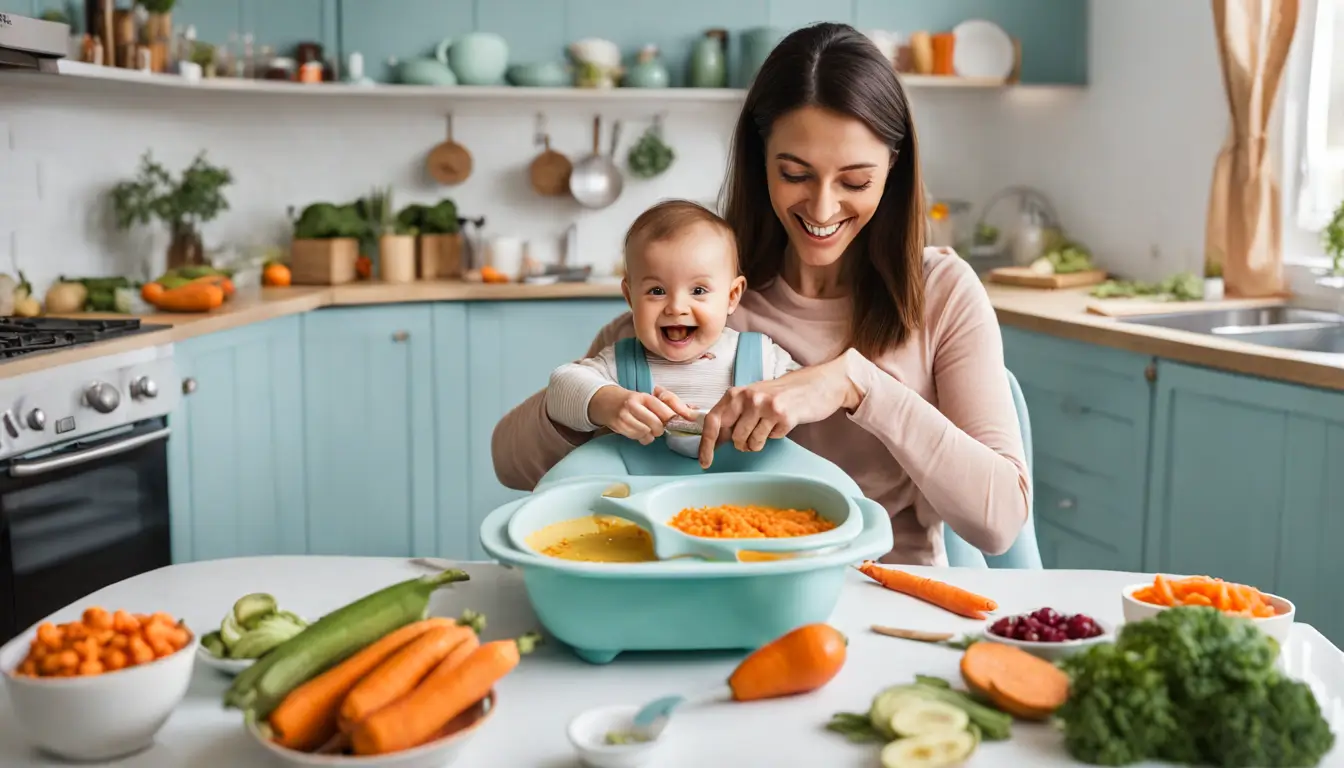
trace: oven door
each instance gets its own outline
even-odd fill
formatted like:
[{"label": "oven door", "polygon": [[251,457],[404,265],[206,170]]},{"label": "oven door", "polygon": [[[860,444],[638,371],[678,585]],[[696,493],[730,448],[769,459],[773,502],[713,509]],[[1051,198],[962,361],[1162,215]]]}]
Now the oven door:
[{"label": "oven door", "polygon": [[90,439],[0,463],[0,642],[7,641],[47,615],[105,586],[171,563],[167,469],[167,421],[160,417]]}]

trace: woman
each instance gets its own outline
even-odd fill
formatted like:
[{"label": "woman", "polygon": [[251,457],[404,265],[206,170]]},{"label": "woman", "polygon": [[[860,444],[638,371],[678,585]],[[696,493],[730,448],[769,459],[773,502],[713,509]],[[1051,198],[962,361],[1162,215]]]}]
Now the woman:
[{"label": "woman", "polygon": [[[755,78],[736,128],[725,192],[725,215],[735,232],[749,289],[729,325],[769,335],[805,367],[781,378],[731,390],[706,416],[700,462],[708,465],[715,445],[730,440],[741,450],[759,450],[768,439],[787,436],[839,466],[891,514],[895,545],[886,562],[945,564],[942,522],[985,553],[1000,554],[1010,547],[1026,519],[1031,490],[1020,433],[1004,370],[1000,331],[986,293],[971,269],[950,250],[923,248],[924,202],[915,131],[905,93],[890,64],[867,39],[845,24],[821,24],[796,31],[778,45]],[[586,438],[548,421],[543,390],[504,416],[493,433],[493,455],[497,476],[506,486],[529,490],[550,467]],[[634,332],[628,313],[602,329],[588,354]]]}]

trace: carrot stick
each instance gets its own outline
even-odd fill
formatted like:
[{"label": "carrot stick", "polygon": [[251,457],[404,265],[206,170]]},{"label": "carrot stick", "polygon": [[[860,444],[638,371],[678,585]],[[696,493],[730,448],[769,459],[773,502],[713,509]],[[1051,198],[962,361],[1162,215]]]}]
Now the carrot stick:
[{"label": "carrot stick", "polygon": [[1046,719],[1065,702],[1068,696],[1069,682],[1068,676],[1056,666],[1017,648],[989,641],[972,644],[964,653],[960,663],[960,670],[969,688],[985,697],[1002,710],[1020,718],[1039,720]]},{"label": "carrot stick", "polygon": [[865,561],[858,570],[884,587],[930,603],[962,616],[974,619],[986,619],[984,612],[996,610],[998,606],[996,602],[950,584],[925,577],[916,576],[907,572],[889,568],[884,568],[872,561]]},{"label": "carrot stick", "polygon": [[374,712],[413,690],[438,663],[456,646],[474,633],[469,627],[458,625],[449,627],[436,627],[424,633],[397,651],[358,682],[345,697],[339,711],[339,728],[348,734],[353,727]]},{"label": "carrot stick", "polygon": [[[385,635],[346,660],[292,691],[270,715],[268,721],[274,734],[276,742],[290,749],[312,751],[319,748],[339,732],[338,717],[341,704],[346,695],[362,678],[394,653],[424,633],[436,627],[451,627],[455,623],[451,618],[436,617],[406,625]],[[457,623],[480,621],[473,613],[467,611]]]},{"label": "carrot stick", "polygon": [[376,712],[357,725],[350,735],[355,755],[387,754],[420,746],[436,738],[446,724],[487,696],[496,683],[512,671],[519,663],[521,655],[530,652],[540,639],[540,635],[530,634],[513,640],[500,640],[483,644],[449,673],[436,677],[432,684],[422,683],[410,693]]}]

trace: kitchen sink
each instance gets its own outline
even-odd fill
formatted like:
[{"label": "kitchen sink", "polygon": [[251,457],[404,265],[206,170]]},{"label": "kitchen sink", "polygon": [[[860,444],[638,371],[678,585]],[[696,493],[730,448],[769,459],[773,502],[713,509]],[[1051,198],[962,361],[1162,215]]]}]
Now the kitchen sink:
[{"label": "kitchen sink", "polygon": [[1234,339],[1249,343],[1279,348],[1344,355],[1344,315],[1328,312],[1293,307],[1282,306],[1256,309],[1234,309],[1203,312],[1178,313],[1122,319],[1124,323],[1155,326]]}]

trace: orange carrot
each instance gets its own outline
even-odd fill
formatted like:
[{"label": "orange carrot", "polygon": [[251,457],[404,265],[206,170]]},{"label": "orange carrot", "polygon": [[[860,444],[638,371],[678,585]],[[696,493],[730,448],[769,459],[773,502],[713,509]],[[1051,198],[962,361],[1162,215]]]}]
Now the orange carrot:
[{"label": "orange carrot", "polygon": [[1069,676],[1053,664],[1017,648],[990,641],[973,643],[964,653],[960,663],[962,676],[971,690],[987,698],[1000,709],[1022,719],[1041,720],[1049,718],[1068,698]]},{"label": "orange carrot", "polygon": [[1277,612],[1269,597],[1253,587],[1228,582],[1206,576],[1196,576],[1174,579],[1158,574],[1154,578],[1154,583],[1136,590],[1131,594],[1135,600],[1165,607],[1186,606],[1212,606],[1231,615],[1249,618],[1273,617]]},{"label": "orange carrot", "polygon": [[483,644],[449,673],[435,677],[433,684],[423,683],[407,695],[376,712],[358,725],[350,735],[355,755],[387,754],[420,746],[436,738],[449,722],[487,696],[496,683],[512,671],[519,663],[521,654],[529,653],[540,639],[540,635],[530,634],[514,640],[500,640]]},{"label": "orange carrot", "polygon": [[995,601],[943,582],[894,569],[882,567],[872,561],[865,561],[858,570],[884,587],[919,599],[965,617],[981,620],[986,619],[984,612],[995,611],[998,606]]},{"label": "orange carrot", "polygon": [[201,282],[193,282],[179,287],[163,291],[152,302],[157,309],[173,312],[203,312],[217,308],[223,304],[225,296],[224,289],[217,285]]},{"label": "orange carrot", "polygon": [[308,751],[316,750],[338,732],[338,718],[342,701],[356,684],[387,658],[426,632],[437,627],[451,627],[454,623],[451,619],[436,617],[406,625],[385,635],[334,667],[291,691],[269,716],[269,721],[276,742],[290,749]]},{"label": "orange carrot", "polygon": [[474,633],[469,635],[456,645],[449,653],[425,678],[421,684],[436,684],[439,679],[447,675],[475,652],[480,646],[478,635]]},{"label": "orange carrot", "polygon": [[458,625],[450,627],[437,627],[426,632],[397,651],[358,682],[346,696],[340,708],[339,728],[347,734],[360,722],[376,711],[410,692],[461,642],[475,633],[470,627]]},{"label": "orange carrot", "polygon": [[749,701],[786,696],[809,692],[825,685],[838,674],[846,659],[846,638],[838,631],[823,622],[800,627],[758,649],[741,662],[730,676],[728,682],[734,701]]}]

